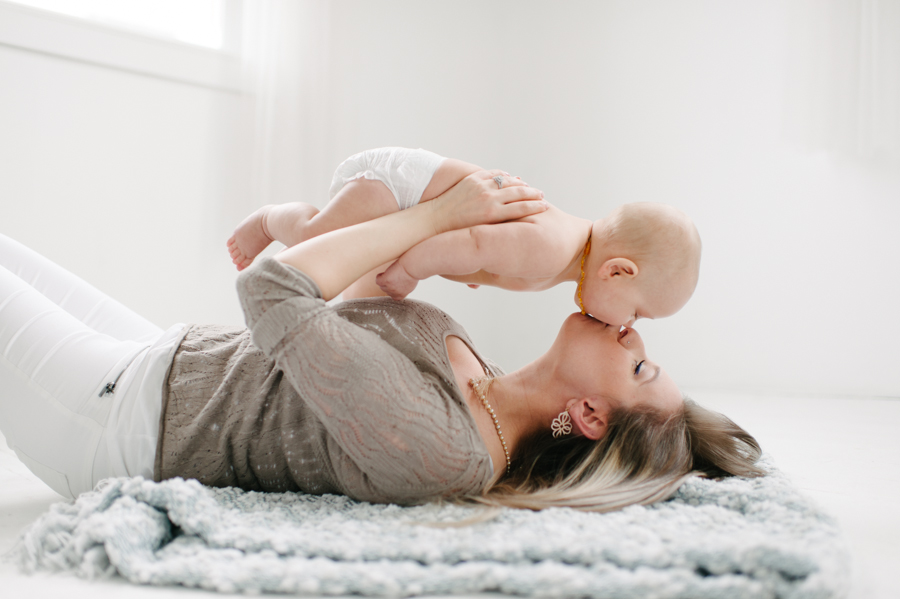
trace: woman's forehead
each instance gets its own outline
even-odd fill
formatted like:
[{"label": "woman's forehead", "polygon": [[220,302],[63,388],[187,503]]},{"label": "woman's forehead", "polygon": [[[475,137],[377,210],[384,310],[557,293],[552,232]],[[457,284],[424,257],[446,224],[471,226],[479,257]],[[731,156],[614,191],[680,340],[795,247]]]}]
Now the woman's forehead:
[{"label": "woman's forehead", "polygon": [[639,387],[638,397],[642,403],[667,412],[672,412],[680,409],[683,404],[683,395],[677,385],[667,372],[658,365],[651,366],[659,369],[658,373],[653,380],[648,379],[647,383]]}]

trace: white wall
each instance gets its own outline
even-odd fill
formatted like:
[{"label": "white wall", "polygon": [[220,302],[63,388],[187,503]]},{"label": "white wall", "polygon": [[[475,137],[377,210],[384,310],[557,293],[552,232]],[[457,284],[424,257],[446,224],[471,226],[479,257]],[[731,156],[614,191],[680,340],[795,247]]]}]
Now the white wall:
[{"label": "white wall", "polygon": [[[417,146],[519,174],[566,211],[596,219],[623,201],[658,200],[678,205],[696,220],[705,244],[701,282],[689,305],[673,318],[638,325],[651,353],[685,386],[900,396],[898,283],[900,180],[896,168],[868,166],[795,148],[783,135],[790,17],[781,2],[436,2],[339,0],[331,3],[331,142],[318,149],[334,163],[360,149],[384,145]],[[240,323],[224,242],[247,200],[247,169],[239,142],[240,97],[235,94],[111,70],[0,46],[0,231],[24,241],[163,326],[176,321]],[[532,295],[466,287],[439,280],[423,283],[417,295],[446,309],[468,328],[485,353],[512,370],[547,348],[564,316],[574,310],[572,286]],[[314,201],[322,206],[329,181],[322,180]]]},{"label": "white wall", "polygon": [[240,99],[239,95],[0,46],[0,232],[21,241],[77,274],[162,327],[181,321],[243,323],[233,288],[233,272],[224,245],[236,217],[233,207],[241,184],[236,138]]},{"label": "white wall", "polygon": [[[863,166],[842,158],[806,152],[785,139],[786,71],[791,59],[789,4],[782,2],[414,2],[371,3],[346,0],[333,4],[335,159],[367,147],[395,144],[417,146],[519,174],[566,211],[597,219],[621,202],[660,200],[679,206],[696,220],[705,244],[701,280],[694,297],[682,312],[664,321],[638,323],[652,353],[684,386],[900,396],[900,310],[900,234],[900,178],[896,168]],[[524,364],[549,345],[564,315],[573,310],[572,287],[530,296],[468,289],[437,281],[422,289],[419,296],[444,306],[469,328],[486,352],[509,369]]]}]

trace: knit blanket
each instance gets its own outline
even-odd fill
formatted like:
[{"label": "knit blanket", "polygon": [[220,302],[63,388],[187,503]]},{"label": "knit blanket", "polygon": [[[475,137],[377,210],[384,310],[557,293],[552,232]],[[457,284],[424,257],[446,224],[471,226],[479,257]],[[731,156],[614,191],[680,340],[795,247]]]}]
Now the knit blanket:
[{"label": "knit blanket", "polygon": [[71,503],[56,504],[24,532],[14,553],[23,570],[70,571],[86,578],[119,575],[134,583],[196,587],[223,592],[268,592],[319,595],[401,596],[497,592],[522,596],[673,599],[828,598],[845,596],[849,578],[847,553],[835,523],[801,495],[769,462],[763,464],[772,474],[759,479],[688,480],[671,500],[648,506],[635,506],[608,514],[583,513],[569,509],[547,509],[539,512],[505,509],[489,521],[465,526],[437,527],[471,517],[479,508],[436,504],[414,507],[368,504],[333,495],[276,494],[204,487],[194,480],[173,479],[158,484],[139,478],[112,479]]}]

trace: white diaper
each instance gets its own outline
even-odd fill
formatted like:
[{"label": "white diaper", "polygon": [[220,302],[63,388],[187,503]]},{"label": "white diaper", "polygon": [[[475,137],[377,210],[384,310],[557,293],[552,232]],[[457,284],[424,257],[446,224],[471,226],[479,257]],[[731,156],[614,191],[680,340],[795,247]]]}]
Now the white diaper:
[{"label": "white diaper", "polygon": [[334,198],[337,194],[348,182],[361,178],[380,181],[385,184],[394,196],[401,210],[415,206],[420,200],[425,189],[439,166],[446,158],[422,149],[412,149],[397,147],[387,147],[368,150],[351,156],[339,165],[335,172],[330,190],[330,198]]}]

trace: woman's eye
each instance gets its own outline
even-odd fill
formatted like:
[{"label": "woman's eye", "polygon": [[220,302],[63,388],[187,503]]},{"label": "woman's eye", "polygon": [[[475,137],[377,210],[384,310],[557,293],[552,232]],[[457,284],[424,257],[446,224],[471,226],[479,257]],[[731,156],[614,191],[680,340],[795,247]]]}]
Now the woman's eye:
[{"label": "woman's eye", "polygon": [[634,370],[634,374],[637,375],[640,373],[644,361],[643,360],[637,364]]}]

